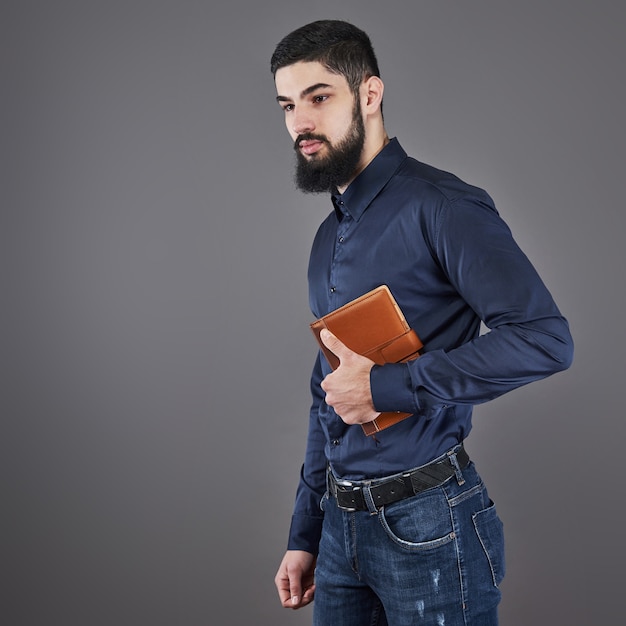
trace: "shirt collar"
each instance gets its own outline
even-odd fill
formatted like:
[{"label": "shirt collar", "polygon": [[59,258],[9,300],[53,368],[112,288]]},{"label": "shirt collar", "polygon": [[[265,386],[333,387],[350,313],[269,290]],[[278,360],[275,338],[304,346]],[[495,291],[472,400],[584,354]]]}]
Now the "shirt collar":
[{"label": "shirt collar", "polygon": [[332,200],[337,216],[341,220],[343,214],[349,214],[355,221],[359,220],[370,204],[391,178],[403,161],[407,158],[407,154],[400,145],[397,139],[393,138],[375,157],[363,171],[352,182],[343,194],[336,193],[332,195]]}]

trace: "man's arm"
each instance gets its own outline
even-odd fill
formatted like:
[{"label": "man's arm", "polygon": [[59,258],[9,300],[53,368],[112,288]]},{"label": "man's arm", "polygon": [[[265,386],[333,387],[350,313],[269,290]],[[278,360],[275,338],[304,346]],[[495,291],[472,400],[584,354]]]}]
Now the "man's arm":
[{"label": "man's arm", "polygon": [[572,362],[573,344],[567,323],[532,265],[513,239],[508,228],[495,211],[481,207],[478,203],[466,202],[461,206],[447,207],[438,229],[437,257],[451,284],[490,330],[487,334],[472,339],[460,346],[426,350],[421,357],[409,363],[378,365],[353,353],[335,338],[329,340],[332,352],[342,352],[341,366],[323,381],[322,387],[327,393],[326,400],[348,424],[363,423],[375,418],[375,411],[405,411],[427,417],[447,404],[481,404],[523,385],[566,369]]},{"label": "man's arm", "polygon": [[318,353],[311,377],[311,391],[313,399],[310,411],[307,441],[304,461],[297,490],[293,514],[289,533],[288,550],[301,550],[316,554],[319,542],[323,520],[323,512],[320,507],[321,500],[326,490],[326,468],[327,462],[325,454],[326,439],[319,421],[319,408],[325,396],[319,385],[322,379],[321,357]]},{"label": "man's arm", "polygon": [[406,364],[393,364],[372,367],[370,377],[374,406],[381,411],[399,410],[426,416],[447,404],[478,404],[491,400],[519,387],[568,368],[573,359],[573,343],[567,322],[560,312],[551,295],[529,260],[515,242],[508,227],[494,210],[479,202],[461,198],[446,205],[440,215],[434,246],[438,262],[453,287],[489,329],[486,334],[473,338],[459,346],[441,346],[437,350],[426,344],[426,352],[419,358]]},{"label": "man's arm", "polygon": [[320,404],[323,400],[323,393],[320,387],[322,377],[319,353],[311,377],[311,389],[313,400],[310,411],[309,428],[305,461],[302,467],[289,534],[288,547],[275,577],[275,582],[281,603],[286,608],[298,609],[310,603],[313,599],[315,587],[314,582],[314,569],[323,519],[323,513],[320,508],[320,502],[326,487],[326,463],[324,451],[325,439],[319,424],[318,414]]}]

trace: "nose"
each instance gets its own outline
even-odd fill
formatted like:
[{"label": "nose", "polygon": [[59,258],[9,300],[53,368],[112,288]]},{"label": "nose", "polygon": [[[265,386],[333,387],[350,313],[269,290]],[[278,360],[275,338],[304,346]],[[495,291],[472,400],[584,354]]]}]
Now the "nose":
[{"label": "nose", "polygon": [[313,132],[315,128],[315,124],[313,120],[311,115],[307,112],[302,110],[298,111],[296,110],[292,122],[292,128],[293,132],[297,135]]}]

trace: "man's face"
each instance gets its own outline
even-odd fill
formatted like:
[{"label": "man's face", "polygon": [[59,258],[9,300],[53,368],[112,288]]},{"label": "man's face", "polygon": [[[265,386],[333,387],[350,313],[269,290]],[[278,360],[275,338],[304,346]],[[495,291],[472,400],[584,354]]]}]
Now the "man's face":
[{"label": "man's face", "polygon": [[306,192],[333,192],[348,185],[359,170],[365,138],[365,130],[359,101],[350,89],[345,77],[331,72],[318,62],[299,62],[277,70],[276,75],[277,100],[285,112],[286,126],[293,140],[297,158],[297,163],[295,179],[299,188]]}]

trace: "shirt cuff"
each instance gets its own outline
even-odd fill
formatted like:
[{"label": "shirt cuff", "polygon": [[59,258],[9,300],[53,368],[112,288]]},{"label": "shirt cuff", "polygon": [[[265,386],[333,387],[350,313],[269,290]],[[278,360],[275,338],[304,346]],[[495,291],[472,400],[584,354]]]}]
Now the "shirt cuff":
[{"label": "shirt cuff", "polygon": [[374,365],[370,372],[370,384],[373,402],[376,411],[383,412],[391,412],[400,411],[414,414],[418,413],[419,409],[412,387],[412,383],[408,367],[404,362],[396,364]]},{"label": "shirt cuff", "polygon": [[322,531],[323,517],[315,517],[298,514],[293,514],[289,535],[288,550],[302,550],[317,555]]}]

